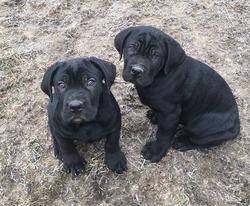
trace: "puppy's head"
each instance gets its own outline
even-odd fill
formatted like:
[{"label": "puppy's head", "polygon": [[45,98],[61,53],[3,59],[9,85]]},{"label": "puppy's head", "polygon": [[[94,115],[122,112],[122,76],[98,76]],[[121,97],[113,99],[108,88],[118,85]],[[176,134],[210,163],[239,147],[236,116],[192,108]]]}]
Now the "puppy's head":
[{"label": "puppy's head", "polygon": [[[106,91],[108,96],[110,92],[110,88],[114,81],[116,73],[116,69],[114,65],[110,63],[100,59],[93,57],[89,58],[78,58],[56,63],[50,67],[48,69],[45,73],[41,84],[41,88],[43,92],[47,94],[50,98],[51,102],[53,101],[53,96],[58,99],[58,107],[60,111],[62,119],[67,123],[73,123],[77,124],[93,120],[96,117],[102,93]],[[54,95],[52,89],[54,86]]]},{"label": "puppy's head", "polygon": [[139,26],[137,27],[130,27],[122,31],[116,35],[115,40],[115,46],[120,55],[120,59],[124,55],[124,62],[123,77],[125,81],[129,81],[144,87],[150,85],[153,81],[156,75],[162,70],[166,76],[169,71],[177,65],[184,60],[185,53],[178,43],[170,37],[161,31],[155,28],[148,26]]}]

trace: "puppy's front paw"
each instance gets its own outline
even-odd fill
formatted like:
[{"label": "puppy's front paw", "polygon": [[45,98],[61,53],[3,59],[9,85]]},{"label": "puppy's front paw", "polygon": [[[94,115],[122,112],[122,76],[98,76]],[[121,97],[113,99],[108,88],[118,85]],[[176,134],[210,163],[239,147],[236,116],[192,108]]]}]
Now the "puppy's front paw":
[{"label": "puppy's front paw", "polygon": [[120,174],[124,173],[122,172],[127,170],[127,164],[125,155],[120,151],[113,153],[106,152],[105,158],[107,165],[110,170],[119,174]]},{"label": "puppy's front paw", "polygon": [[157,116],[153,110],[149,109],[146,114],[147,118],[149,119],[152,124],[156,125],[158,123],[158,119]]},{"label": "puppy's front paw", "polygon": [[142,150],[141,153],[146,160],[150,160],[152,162],[157,162],[161,160],[163,156],[165,156],[166,153],[169,147],[170,146],[164,145],[162,145],[155,141],[151,141],[146,144]]},{"label": "puppy's front paw", "polygon": [[77,153],[72,153],[72,154],[65,156],[65,154],[63,160],[64,164],[64,168],[67,173],[71,173],[75,176],[78,176],[79,174],[84,172],[85,168],[86,161]]}]

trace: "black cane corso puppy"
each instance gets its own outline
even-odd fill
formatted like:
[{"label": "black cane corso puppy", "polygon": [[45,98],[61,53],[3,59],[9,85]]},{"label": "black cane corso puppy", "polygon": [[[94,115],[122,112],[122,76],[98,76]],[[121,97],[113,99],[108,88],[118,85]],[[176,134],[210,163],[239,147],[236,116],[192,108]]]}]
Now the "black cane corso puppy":
[{"label": "black cane corso puppy", "polygon": [[[77,58],[55,63],[46,71],[41,84],[41,90],[51,98],[48,105],[48,111],[49,125],[51,132],[54,145],[54,152],[56,157],[64,162],[64,169],[69,173],[76,175],[84,171],[86,162],[77,152],[74,140],[80,140],[86,142],[92,142],[106,136],[105,151],[105,159],[108,166],[111,170],[117,173],[121,173],[126,170],[126,159],[119,146],[119,142],[121,123],[121,116],[119,107],[115,99],[110,90],[110,88],[114,81],[116,73],[116,69],[113,64],[97,58],[93,57],[89,58]],[[54,94],[52,88],[52,87],[54,87]]]},{"label": "black cane corso puppy", "polygon": [[[222,77],[207,65],[186,55],[184,51],[176,41],[161,31],[155,28],[147,26],[129,27],[119,33],[115,38],[115,46],[119,53],[121,58],[124,56],[124,64],[123,77],[125,81],[131,82],[135,85],[142,103],[150,107],[147,116],[153,124],[157,124],[158,128],[155,141],[147,143],[142,150],[142,154],[144,158],[155,162],[159,161],[166,153],[171,146],[182,151],[191,149],[209,147],[217,145],[226,140],[235,138],[239,133],[240,127],[237,104],[229,87]],[[175,138],[174,137],[178,124],[184,125],[185,133]]]}]

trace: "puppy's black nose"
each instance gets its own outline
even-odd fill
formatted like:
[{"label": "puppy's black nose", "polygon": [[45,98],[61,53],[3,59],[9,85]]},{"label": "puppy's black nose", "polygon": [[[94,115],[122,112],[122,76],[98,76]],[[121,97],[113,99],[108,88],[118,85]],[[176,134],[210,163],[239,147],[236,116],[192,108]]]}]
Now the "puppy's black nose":
[{"label": "puppy's black nose", "polygon": [[138,78],[136,77],[141,77],[143,72],[143,71],[140,67],[136,66],[132,66],[131,68],[131,72],[130,72],[132,76]]},{"label": "puppy's black nose", "polygon": [[76,113],[81,112],[83,108],[83,104],[82,101],[78,100],[74,100],[69,103],[69,107],[70,111]]}]

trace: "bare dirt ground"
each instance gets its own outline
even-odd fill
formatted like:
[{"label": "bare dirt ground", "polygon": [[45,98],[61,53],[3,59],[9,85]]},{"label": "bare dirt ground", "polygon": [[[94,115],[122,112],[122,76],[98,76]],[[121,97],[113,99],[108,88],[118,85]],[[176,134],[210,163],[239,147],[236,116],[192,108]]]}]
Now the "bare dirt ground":
[{"label": "bare dirt ground", "polygon": [[[82,1],[56,0],[0,0],[0,205],[88,205],[115,206],[142,205],[146,206],[159,205],[205,205],[209,206],[238,205],[250,205],[250,69],[250,2],[246,0],[187,0],[183,1],[143,0],[128,0],[124,1],[114,0],[93,1],[87,0]],[[145,116],[146,108],[138,100],[137,94],[132,85],[123,81],[121,75],[123,64],[113,45],[114,36],[121,30],[132,25],[151,25],[159,28],[175,38],[181,44],[188,54],[208,64],[224,77],[232,89],[239,107],[241,119],[241,133],[238,139],[209,150],[196,150],[183,153],[172,150],[157,164],[153,164],[141,158],[140,151],[146,141],[154,138],[156,128],[149,123]],[[112,90],[121,108],[123,121],[122,125],[121,146],[127,157],[128,163],[128,171],[121,175],[117,175],[108,170],[104,162],[103,141],[98,143],[82,145],[81,152],[88,161],[86,173],[75,178],[63,172],[62,163],[53,156],[53,150],[47,125],[46,106],[48,98],[40,89],[41,79],[47,67],[56,61],[81,56],[95,56],[113,62],[117,67],[117,78]]]}]

